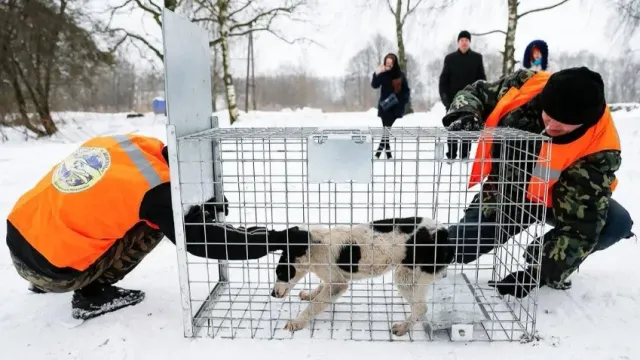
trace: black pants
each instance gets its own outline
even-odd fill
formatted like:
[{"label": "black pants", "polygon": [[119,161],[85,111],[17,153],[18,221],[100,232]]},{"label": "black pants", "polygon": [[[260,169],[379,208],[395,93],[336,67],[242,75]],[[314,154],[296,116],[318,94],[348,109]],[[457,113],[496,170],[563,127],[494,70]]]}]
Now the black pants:
[{"label": "black pants", "polygon": [[[457,158],[458,154],[458,138],[451,137],[447,139],[448,150],[446,154],[445,154],[447,158],[452,160]],[[471,140],[461,140],[462,144],[461,145],[461,159],[468,159],[470,155],[471,145]],[[447,113],[451,105],[448,106],[445,106]]]},{"label": "black pants", "polygon": [[[456,246],[456,262],[467,264],[476,260],[476,259],[508,241],[512,236],[516,235],[526,228],[530,223],[520,224],[511,220],[513,216],[504,216],[499,220],[496,213],[491,217],[482,215],[476,198],[465,212],[464,216],[458,223],[449,228],[449,240]],[[593,252],[604,250],[624,238],[631,238],[634,234],[630,231],[634,223],[627,210],[614,199],[610,199],[607,220],[601,232]],[[553,226],[555,222],[552,212],[548,209],[546,223]],[[579,245],[581,244],[569,244],[569,246]],[[533,252],[527,249],[527,253]]]},{"label": "black pants", "polygon": [[392,156],[388,132],[396,120],[396,118],[392,116],[382,116],[381,118],[383,126],[385,129],[385,134],[383,135],[375,156],[378,158],[381,156],[381,152],[384,150],[388,159],[392,158]]}]

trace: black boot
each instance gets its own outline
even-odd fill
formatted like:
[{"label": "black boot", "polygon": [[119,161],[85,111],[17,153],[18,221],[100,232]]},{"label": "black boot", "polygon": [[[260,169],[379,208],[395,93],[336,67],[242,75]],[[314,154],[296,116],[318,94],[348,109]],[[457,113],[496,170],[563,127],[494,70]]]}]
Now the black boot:
[{"label": "black boot", "polygon": [[35,284],[30,283],[28,289],[32,292],[38,294],[42,294],[47,292],[43,290],[34,285]]},{"label": "black boot", "polygon": [[560,284],[557,285],[547,284],[547,286],[553,289],[560,290],[566,290],[571,289],[572,285],[572,284],[571,280],[567,280]]},{"label": "black boot", "polygon": [[75,291],[72,300],[72,318],[85,320],[89,319],[130,306],[138,304],[144,299],[145,295],[144,291],[123,289],[112,285],[102,284],[92,284],[82,289]]}]

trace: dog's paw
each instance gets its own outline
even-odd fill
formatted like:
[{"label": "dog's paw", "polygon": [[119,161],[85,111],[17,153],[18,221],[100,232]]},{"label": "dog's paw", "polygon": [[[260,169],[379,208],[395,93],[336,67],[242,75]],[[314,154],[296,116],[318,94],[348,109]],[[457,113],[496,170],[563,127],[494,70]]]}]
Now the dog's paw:
[{"label": "dog's paw", "polygon": [[306,290],[301,290],[299,294],[300,299],[304,301],[309,301],[310,299],[310,292]]},{"label": "dog's paw", "polygon": [[286,323],[284,329],[293,332],[304,329],[307,323],[305,321],[295,320],[291,320]]},{"label": "dog's paw", "polygon": [[392,333],[397,336],[402,336],[406,334],[410,329],[411,325],[411,323],[405,322],[401,322],[403,323],[399,323],[393,324],[392,329]]}]

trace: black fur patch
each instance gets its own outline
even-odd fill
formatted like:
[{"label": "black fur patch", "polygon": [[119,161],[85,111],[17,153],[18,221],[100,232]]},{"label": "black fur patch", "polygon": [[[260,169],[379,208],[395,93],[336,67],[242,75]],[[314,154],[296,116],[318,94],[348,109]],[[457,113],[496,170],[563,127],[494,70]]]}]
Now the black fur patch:
[{"label": "black fur patch", "polygon": [[405,257],[402,262],[407,267],[412,268],[416,265],[420,266],[421,271],[430,274],[435,274],[444,268],[452,262],[454,250],[448,240],[448,233],[447,229],[438,229],[432,236],[428,229],[423,227],[418,230],[415,235],[410,235],[405,243],[406,247],[406,252]]},{"label": "black fur patch", "polygon": [[339,268],[346,272],[351,273],[357,273],[359,268],[358,265],[361,258],[361,249],[359,245],[355,244],[350,244],[342,246],[339,255],[336,261]]},{"label": "black fur patch", "polygon": [[377,232],[384,233],[388,233],[392,232],[396,229],[405,234],[412,234],[422,221],[424,219],[421,217],[407,217],[405,218],[394,218],[379,220],[377,220],[371,223],[372,229]]},{"label": "black fur patch", "polygon": [[309,246],[308,244],[288,244],[290,245],[284,246],[284,250],[280,257],[278,266],[276,268],[276,277],[278,281],[283,282],[288,282],[294,277],[296,273],[295,266],[293,265],[296,261],[296,259],[305,255]]}]

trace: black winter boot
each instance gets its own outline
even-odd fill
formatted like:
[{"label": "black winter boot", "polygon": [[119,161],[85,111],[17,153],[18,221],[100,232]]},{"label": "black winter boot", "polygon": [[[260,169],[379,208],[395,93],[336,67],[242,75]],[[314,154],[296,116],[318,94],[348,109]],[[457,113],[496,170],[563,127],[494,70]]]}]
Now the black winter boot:
[{"label": "black winter boot", "polygon": [[572,284],[571,280],[567,280],[562,283],[564,284],[553,285],[551,284],[547,284],[547,286],[553,289],[560,290],[566,290],[571,289],[572,285]]},{"label": "black winter boot", "polygon": [[47,292],[43,290],[34,285],[35,284],[30,283],[28,289],[32,292],[38,294],[42,294]]},{"label": "black winter boot", "polygon": [[123,289],[112,285],[102,284],[90,284],[89,286],[75,291],[72,300],[72,318],[85,320],[89,319],[130,306],[138,304],[144,299],[145,295],[144,291]]}]

